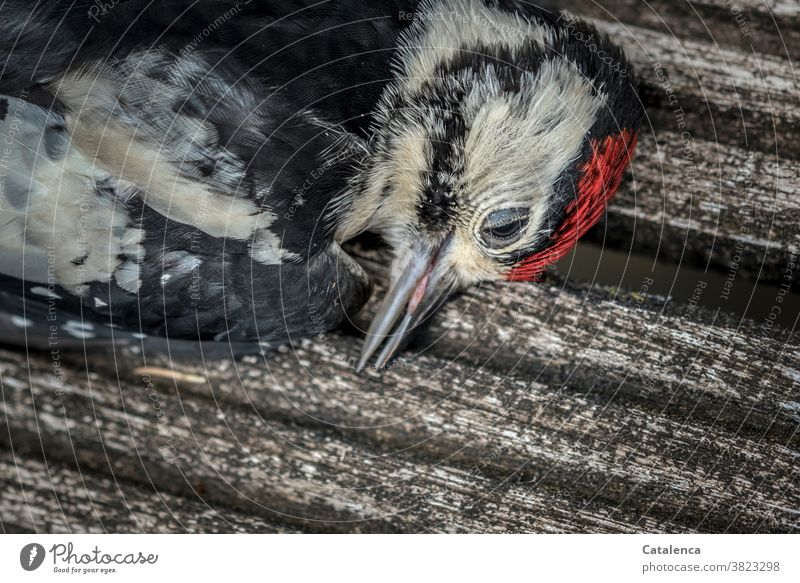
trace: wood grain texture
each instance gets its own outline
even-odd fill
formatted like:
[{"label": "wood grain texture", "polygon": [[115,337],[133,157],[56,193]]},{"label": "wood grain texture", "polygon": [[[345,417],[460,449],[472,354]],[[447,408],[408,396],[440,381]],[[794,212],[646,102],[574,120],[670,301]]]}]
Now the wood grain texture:
[{"label": "wood grain texture", "polygon": [[600,31],[608,34],[623,47],[643,85],[643,97],[648,108],[649,120],[656,130],[675,130],[680,110],[685,114],[686,129],[694,136],[718,142],[735,144],[748,149],[779,152],[783,158],[800,159],[800,148],[797,138],[800,133],[800,113],[797,82],[793,63],[785,58],[731,49],[708,42],[685,39],[637,25],[593,19],[594,23]]},{"label": "wood grain texture", "polygon": [[[340,430],[327,423],[309,426],[262,416],[258,406],[232,385],[193,385],[172,394],[166,381],[150,376],[146,386],[109,383],[106,377],[71,368],[55,389],[46,358],[34,357],[22,368],[8,352],[0,351],[4,392],[0,416],[0,444],[8,448],[11,441],[18,455],[40,455],[51,461],[77,463],[82,471],[111,473],[118,478],[152,485],[159,491],[232,507],[257,517],[291,523],[313,530],[356,532],[438,531],[549,532],[617,532],[674,530],[669,523],[635,515],[592,501],[567,500],[556,492],[537,489],[518,481],[498,480],[482,472],[452,465],[445,457],[418,460],[417,452],[383,451],[339,436]],[[233,371],[232,363],[218,362],[213,369],[220,374]],[[30,372],[29,384],[15,380],[24,377]],[[251,374],[265,371],[252,367]]]},{"label": "wood grain texture", "polygon": [[632,249],[639,253],[657,253],[659,257],[717,269],[726,272],[733,268],[739,276],[767,281],[795,283],[800,280],[800,269],[786,270],[792,254],[800,251],[800,165],[776,155],[700,139],[684,140],[676,130],[641,135],[636,159],[626,180],[610,205],[607,220],[594,231],[592,238],[609,245]]},{"label": "wood grain texture", "polygon": [[[307,341],[264,362],[215,362],[205,369],[195,364],[180,364],[179,373],[206,376],[208,383],[184,383],[165,376],[145,378],[151,389],[125,381],[109,387],[105,379],[75,370],[55,401],[47,381],[47,359],[31,360],[45,378],[15,389],[6,379],[21,376],[3,356],[5,434],[10,435],[18,452],[43,453],[48,459],[69,460],[76,456],[81,467],[147,483],[174,494],[196,496],[270,519],[280,518],[310,528],[355,531],[674,531],[790,531],[800,499],[795,483],[797,449],[769,440],[748,438],[709,424],[669,418],[626,403],[530,382],[423,356],[383,373],[357,377],[346,362],[358,346],[349,339],[331,335],[325,343]],[[153,390],[167,419],[165,425],[153,415]],[[126,363],[136,363],[136,354],[122,353]],[[136,373],[122,369],[123,379]]]},{"label": "wood grain texture", "polygon": [[[645,297],[614,298],[608,291],[566,286],[552,280],[540,285],[489,286],[451,302],[417,342],[424,355],[409,354],[386,372],[356,375],[351,367],[361,343],[333,333],[270,353],[264,359],[171,361],[162,351],[142,355],[137,347],[120,348],[113,357],[92,353],[91,365],[99,372],[86,396],[87,370],[71,369],[69,411],[94,410],[105,426],[115,410],[124,410],[128,423],[119,422],[110,433],[123,443],[112,455],[128,479],[140,479],[141,464],[160,487],[173,488],[181,481],[158,459],[140,461],[125,452],[157,449],[148,432],[135,426],[147,423],[146,381],[158,386],[160,408],[185,418],[169,424],[179,441],[189,485],[202,482],[214,501],[251,509],[243,491],[263,508],[279,509],[305,525],[332,528],[345,519],[362,530],[472,530],[491,524],[495,530],[550,531],[554,530],[641,531],[785,532],[794,530],[800,499],[796,462],[800,445],[800,351],[791,333],[761,330],[753,323],[738,323],[698,308],[689,316]],[[441,497],[453,480],[465,494],[448,511],[405,513],[378,520],[379,507],[390,514],[424,492]],[[500,512],[469,521],[460,512],[483,495],[499,504],[498,492],[507,486],[509,497],[524,505],[509,523]],[[366,458],[371,476],[389,476],[403,487],[384,487],[381,498],[345,495],[336,508],[350,508],[344,516],[321,501],[330,495],[324,486],[333,479],[337,492],[368,491],[379,484],[363,480]],[[243,451],[260,451],[257,463],[276,470],[279,479],[247,467]],[[29,420],[11,431],[16,441],[36,443],[37,433]],[[4,378],[24,378],[25,370],[4,357]],[[31,360],[38,381],[46,386],[47,360]],[[230,442],[211,457],[205,434]],[[25,392],[21,388],[11,411],[26,411]],[[104,458],[89,457],[89,468],[101,472]],[[370,270],[379,274],[383,260],[364,260]],[[236,484],[234,494],[218,483],[222,475]],[[327,463],[303,456],[306,449],[318,451]],[[65,429],[50,424],[44,433],[63,436]],[[81,437],[80,450],[95,450],[99,447]],[[271,495],[258,491],[258,482],[271,484]],[[443,473],[437,482],[428,473],[433,466]],[[282,481],[283,477],[301,475],[307,482]],[[107,377],[118,379],[119,386],[105,387]],[[583,517],[568,520],[571,508]]]},{"label": "wood grain texture", "polygon": [[699,40],[750,53],[771,54],[796,61],[800,56],[800,32],[796,25],[798,9],[795,0],[593,0],[589,2],[581,0],[563,0],[562,5],[574,13],[586,17],[637,25],[685,39]]},{"label": "wood grain texture", "polygon": [[758,438],[772,434],[779,440],[796,438],[798,426],[792,403],[800,402],[800,350],[796,336],[779,332],[770,336],[754,322],[733,320],[698,308],[690,312],[635,292],[594,289],[556,282],[539,286],[486,287],[449,304],[420,341],[420,348],[428,346],[438,354],[527,378],[545,378],[578,390],[597,391],[610,399],[621,395],[657,414],[674,416],[678,419],[698,419]]},{"label": "wood grain texture", "polygon": [[[741,274],[775,282],[784,279],[791,255],[800,249],[800,181],[798,175],[800,152],[800,92],[793,63],[784,57],[725,47],[710,41],[689,39],[638,25],[594,18],[595,25],[623,46],[642,84],[642,93],[648,116],[641,133],[641,145],[620,195],[609,209],[608,220],[590,235],[609,244],[647,251],[658,249],[659,258],[728,270],[734,262]],[[797,282],[799,270],[789,270],[788,281]]]},{"label": "wood grain texture", "polygon": [[262,533],[295,532],[291,528],[273,523],[226,508],[214,508],[200,498],[181,497],[92,472],[81,472],[67,465],[50,463],[23,456],[16,456],[7,450],[0,450],[0,532],[95,533],[190,533],[207,532],[220,533],[253,532]]}]

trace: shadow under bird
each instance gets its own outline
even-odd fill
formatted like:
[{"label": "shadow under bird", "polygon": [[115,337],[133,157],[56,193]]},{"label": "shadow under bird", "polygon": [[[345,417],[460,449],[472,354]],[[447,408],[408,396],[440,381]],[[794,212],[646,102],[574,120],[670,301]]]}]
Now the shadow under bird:
[{"label": "shadow under bird", "polygon": [[367,230],[379,234],[393,250],[388,291],[368,332],[358,368],[387,363],[415,327],[453,293],[485,280],[535,280],[546,266],[566,253],[601,216],[620,182],[635,147],[641,108],[634,80],[622,51],[594,28],[563,13],[515,0],[192,2],[38,2],[11,0],[0,6],[0,135],[0,330],[3,342],[38,347],[78,348],[93,343],[132,343],[151,336],[232,343],[276,343],[334,328],[361,309],[371,290],[365,271],[339,245]]}]

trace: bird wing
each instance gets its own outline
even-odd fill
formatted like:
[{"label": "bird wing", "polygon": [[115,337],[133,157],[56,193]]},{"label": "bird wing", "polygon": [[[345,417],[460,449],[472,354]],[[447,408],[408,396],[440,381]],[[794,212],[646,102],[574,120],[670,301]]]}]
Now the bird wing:
[{"label": "bird wing", "polygon": [[[175,41],[146,43],[147,34],[105,54],[114,39],[109,31],[84,34],[77,24],[60,33],[65,16],[55,4],[45,3],[43,12],[34,14],[43,30],[20,25],[24,11],[11,15],[9,27],[28,56],[10,57],[8,70],[0,82],[0,132],[9,144],[3,154],[0,199],[0,271],[8,322],[24,323],[51,310],[57,322],[94,321],[144,333],[203,339],[276,341],[331,328],[365,301],[369,282],[360,267],[335,244],[325,210],[345,185],[363,145],[357,138],[319,113],[295,102],[287,91],[267,84],[226,48],[214,43],[177,51]],[[34,51],[45,57],[53,40],[63,43],[52,60],[26,77],[22,64],[34,62]],[[72,337],[96,337],[99,331],[66,326],[63,330]],[[156,10],[150,19],[165,17]]]}]

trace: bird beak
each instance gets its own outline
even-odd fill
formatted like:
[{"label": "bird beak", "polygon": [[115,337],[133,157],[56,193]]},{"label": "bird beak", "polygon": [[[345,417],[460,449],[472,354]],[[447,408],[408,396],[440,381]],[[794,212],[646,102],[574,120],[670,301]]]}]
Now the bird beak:
[{"label": "bird beak", "polygon": [[[379,369],[384,367],[395,353],[413,328],[443,303],[451,289],[444,284],[441,272],[437,267],[440,259],[445,253],[451,242],[453,235],[449,235],[441,243],[433,244],[422,239],[414,245],[404,259],[400,274],[383,300],[369,328],[356,371],[362,371],[371,357],[385,341],[385,345],[376,360],[375,367]],[[399,320],[399,325],[393,329]]]}]

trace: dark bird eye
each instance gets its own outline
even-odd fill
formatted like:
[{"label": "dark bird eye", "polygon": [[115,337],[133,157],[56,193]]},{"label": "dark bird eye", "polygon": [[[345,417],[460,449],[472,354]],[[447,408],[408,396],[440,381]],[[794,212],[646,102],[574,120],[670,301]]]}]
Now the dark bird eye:
[{"label": "dark bird eye", "polygon": [[503,209],[493,212],[485,219],[481,229],[481,235],[486,245],[492,248],[501,248],[511,244],[519,239],[528,223],[528,209],[518,208],[512,209]]}]

